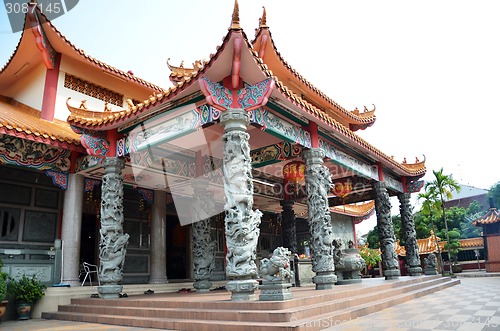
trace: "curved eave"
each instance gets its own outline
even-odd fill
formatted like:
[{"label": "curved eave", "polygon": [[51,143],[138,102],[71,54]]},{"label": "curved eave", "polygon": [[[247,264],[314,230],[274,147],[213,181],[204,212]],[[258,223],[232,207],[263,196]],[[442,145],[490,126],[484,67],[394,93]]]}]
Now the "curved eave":
[{"label": "curved eave", "polygon": [[69,141],[59,136],[50,135],[45,133],[33,132],[29,129],[25,130],[15,128],[10,125],[6,124],[5,125],[0,123],[0,134],[5,134],[10,136],[14,136],[18,138],[29,140],[64,149],[80,152],[84,152],[84,149],[81,145],[79,140]]},{"label": "curved eave", "polygon": [[351,112],[341,106],[322,92],[307,80],[288,64],[281,55],[275,44],[268,26],[261,26],[257,31],[255,39],[251,43],[253,48],[257,53],[260,51],[261,43],[261,39],[264,34],[269,37],[269,43],[267,43],[265,53],[267,57],[269,55],[268,50],[272,48],[274,56],[278,59],[277,63],[293,77],[295,78],[297,84],[303,85],[303,87],[322,99],[328,105],[332,107],[336,116],[341,123],[353,131],[360,129],[365,129],[373,125],[376,119],[375,112],[374,110],[370,111],[360,112],[357,110]]},{"label": "curved eave", "polygon": [[[70,49],[73,54],[91,64],[113,75],[115,75],[132,83],[138,84],[140,85],[156,91],[161,91],[162,88],[133,75],[116,68],[92,57],[86,54],[84,50],[78,48],[61,33],[43,13],[39,11],[37,6],[38,13],[40,14],[41,23],[49,39],[51,39],[51,32],[55,34],[56,38],[60,40],[65,45]],[[58,52],[65,53],[55,45],[56,43],[51,40],[51,42]],[[48,25],[49,29],[44,28]]]},{"label": "curved eave", "polygon": [[359,218],[360,217],[364,217],[369,215],[374,212],[375,206],[375,201],[371,201],[366,203],[360,204],[352,204],[341,206],[332,207],[330,210],[333,212],[340,214]]}]

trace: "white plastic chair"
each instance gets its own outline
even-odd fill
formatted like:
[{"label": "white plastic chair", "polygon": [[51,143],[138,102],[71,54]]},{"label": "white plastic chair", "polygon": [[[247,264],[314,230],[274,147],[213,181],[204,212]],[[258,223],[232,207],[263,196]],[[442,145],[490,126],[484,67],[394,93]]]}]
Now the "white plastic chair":
[{"label": "white plastic chair", "polygon": [[98,269],[97,265],[90,264],[86,262],[84,262],[82,263],[85,274],[85,276],[81,285],[82,286],[84,285],[88,276],[89,281],[91,286],[93,286],[92,281],[92,274],[95,274],[95,276],[97,279],[98,284],[100,287],[100,281],[98,273]]}]

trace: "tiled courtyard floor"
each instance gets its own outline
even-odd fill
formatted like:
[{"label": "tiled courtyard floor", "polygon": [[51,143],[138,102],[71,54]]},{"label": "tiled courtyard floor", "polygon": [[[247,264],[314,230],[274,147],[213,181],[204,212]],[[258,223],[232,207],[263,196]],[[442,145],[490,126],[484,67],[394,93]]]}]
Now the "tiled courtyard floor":
[{"label": "tiled courtyard floor", "polygon": [[[444,330],[485,331],[500,330],[500,277],[461,278],[461,284],[438,292],[397,305],[379,312],[368,315],[345,323],[339,324],[344,321],[330,321],[330,325],[323,325],[331,331],[343,330],[360,331],[391,331]],[[152,331],[156,329],[149,329],[89,323],[35,319],[27,321],[9,321],[0,323],[0,330],[17,331],[85,331],[96,330],[119,331]]]},{"label": "tiled courtyard floor", "polygon": [[488,277],[466,278],[460,277],[461,284],[453,287],[400,304],[376,313],[370,314],[348,322],[339,324],[343,321],[332,321],[329,331],[338,331],[342,330],[357,331],[401,331],[434,330],[487,331],[500,330],[500,277]]}]

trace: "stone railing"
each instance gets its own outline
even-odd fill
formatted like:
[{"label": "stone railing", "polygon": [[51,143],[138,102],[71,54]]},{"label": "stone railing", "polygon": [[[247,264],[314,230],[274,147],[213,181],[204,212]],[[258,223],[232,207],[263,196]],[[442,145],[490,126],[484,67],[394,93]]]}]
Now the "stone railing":
[{"label": "stone railing", "polygon": [[0,249],[0,257],[4,264],[3,269],[10,277],[15,278],[21,277],[23,275],[29,276],[34,275],[45,284],[49,286],[60,283],[61,279],[62,258],[61,241],[57,240],[54,245],[49,250],[43,249],[20,249],[14,248],[4,249]]}]

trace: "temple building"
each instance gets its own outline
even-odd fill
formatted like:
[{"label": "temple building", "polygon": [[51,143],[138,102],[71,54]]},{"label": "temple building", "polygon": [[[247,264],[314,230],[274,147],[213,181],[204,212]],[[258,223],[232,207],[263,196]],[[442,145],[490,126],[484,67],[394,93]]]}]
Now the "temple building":
[{"label": "temple building", "polygon": [[189,66],[169,64],[172,87],[163,88],[101,62],[75,46],[36,8],[26,14],[25,29],[13,55],[0,72],[0,254],[10,275],[35,274],[48,284],[57,283],[79,286],[81,261],[99,265],[99,294],[105,298],[117,297],[123,284],[164,284],[173,279],[192,280],[197,291],[207,291],[215,280],[225,279],[233,300],[254,300],[260,259],[282,245],[295,254],[310,252],[316,290],[331,289],[337,283],[331,243],[338,239],[345,244],[356,241],[355,224],[376,212],[382,255],[382,269],[387,280],[400,276],[391,216],[390,196],[398,196],[405,237],[406,264],[410,275],[421,275],[421,268],[409,196],[423,187],[420,179],[426,172],[425,161],[399,162],[357,135],[355,131],[368,129],[375,124],[375,109],[347,110],[318,89],[286,62],[273,40],[264,9],[253,39],[249,38],[240,26],[238,5],[236,1],[228,31],[214,54]]},{"label": "temple building", "polygon": [[490,210],[484,215],[479,217],[474,221],[473,225],[483,227],[482,235],[484,242],[484,250],[485,268],[487,272],[500,272],[500,214],[497,209],[493,205],[492,200],[490,200]]}]

